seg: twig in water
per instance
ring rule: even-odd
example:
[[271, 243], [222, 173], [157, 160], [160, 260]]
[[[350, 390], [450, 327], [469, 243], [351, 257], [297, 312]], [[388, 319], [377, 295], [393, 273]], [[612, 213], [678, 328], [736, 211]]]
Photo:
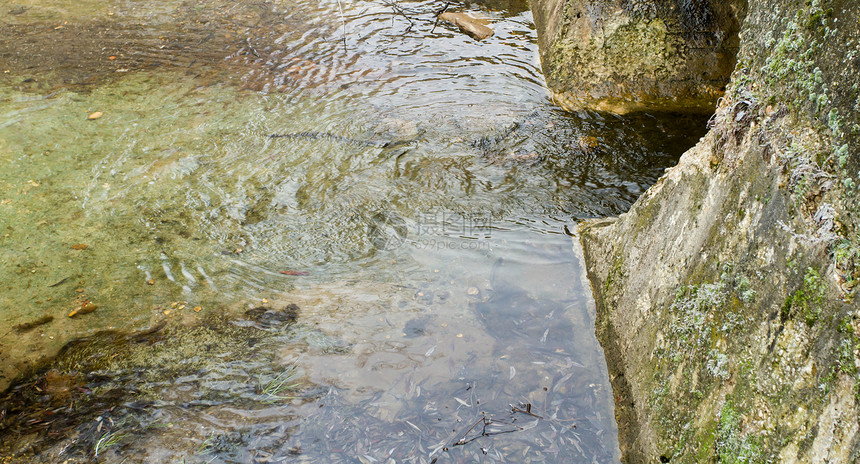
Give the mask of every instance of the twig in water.
[[398, 14], [404, 17], [410, 24], [404, 32], [404, 35], [411, 31], [414, 26], [414, 22], [396, 2], [383, 0], [383, 3], [389, 6], [393, 9], [395, 14]]
[[[482, 416], [481, 418], [468, 429], [454, 442], [453, 446], [461, 445], [467, 443], [462, 441], [466, 436], [470, 432], [479, 424], [485, 421], [486, 421], [486, 416]], [[483, 426], [486, 427], [486, 424]]]
[[543, 419], [543, 417], [530, 412], [531, 406], [529, 403], [526, 410], [510, 405], [512, 409], [512, 412], [517, 412], [529, 415], [539, 419]]
[[251, 54], [258, 58], [260, 57], [260, 56], [257, 51], [253, 46], [251, 43], [250, 38], [246, 39], [247, 46]]
[[444, 6], [434, 14], [435, 18], [434, 25], [432, 29], [431, 30], [431, 35], [435, 30], [436, 26], [437, 26], [439, 21], [439, 17], [446, 11], [450, 5], [450, 3], [446, 2]]
[[244, 3], [244, 1], [240, 1], [232, 7], [225, 11], [225, 14], [230, 12], [231, 11], [235, 8], [243, 3]]
[[[459, 440], [455, 442], [452, 446], [460, 446], [468, 444], [480, 438], [510, 433], [523, 430], [523, 428], [510, 423], [501, 422], [486, 418], [486, 416], [484, 416], [464, 433]], [[483, 423], [483, 427], [481, 433], [469, 439], [464, 441], [466, 435], [480, 423]], [[515, 427], [511, 430], [487, 431], [487, 427], [495, 424], [500, 424]]]
[[339, 8], [342, 24], [343, 31], [343, 35], [344, 51], [347, 52], [346, 28], [346, 25], [344, 12], [341, 0], [337, 0]]

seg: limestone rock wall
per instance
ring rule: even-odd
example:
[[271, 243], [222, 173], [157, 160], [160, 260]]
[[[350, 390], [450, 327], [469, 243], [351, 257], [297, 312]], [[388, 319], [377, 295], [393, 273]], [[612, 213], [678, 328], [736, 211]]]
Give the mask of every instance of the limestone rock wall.
[[[860, 153], [860, 4], [853, 0], [750, 0], [741, 33], [737, 68], [713, 118], [711, 131], [623, 216], [584, 224], [580, 232], [598, 312], [597, 333], [605, 348], [616, 398], [622, 449], [626, 462], [860, 462], [860, 310], [855, 289], [860, 280]], [[581, 71], [551, 75], [550, 81], [584, 75]], [[552, 37], [583, 32], [573, 24], [566, 33], [548, 29]], [[541, 45], [552, 49], [554, 42], [545, 36]], [[558, 10], [569, 16], [570, 0]]]
[[746, 9], [746, 0], [604, 0], [532, 0], [531, 6], [539, 33], [540, 56], [545, 75], [558, 103], [569, 109], [589, 108], [621, 113], [642, 109], [694, 112], [711, 112], [715, 102], [722, 94], [734, 66], [738, 43], [737, 37], [738, 27]]

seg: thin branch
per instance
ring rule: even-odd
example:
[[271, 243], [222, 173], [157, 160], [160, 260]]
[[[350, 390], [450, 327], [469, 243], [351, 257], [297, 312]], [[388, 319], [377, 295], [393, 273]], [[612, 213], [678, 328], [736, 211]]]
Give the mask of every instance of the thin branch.
[[410, 24], [408, 28], [404, 31], [404, 35], [412, 30], [415, 24], [414, 22], [396, 2], [384, 0], [382, 2], [393, 9], [395, 14], [403, 16]]
[[434, 14], [435, 18], [434, 25], [432, 29], [431, 30], [431, 35], [435, 30], [436, 26], [437, 26], [439, 21], [439, 17], [449, 8], [450, 4], [449, 2], [446, 2], [444, 6]]
[[346, 53], [347, 51], [346, 27], [345, 17], [343, 7], [341, 1], [342, 0], [337, 0], [340, 12], [341, 19], [342, 23], [343, 33], [343, 37], [344, 49]]
[[[483, 416], [460, 436], [459, 439], [454, 442], [453, 446], [456, 446], [460, 444], [466, 444], [462, 442], [463, 438], [470, 432], [479, 424], [485, 421], [486, 421], [486, 416]], [[484, 424], [484, 429], [486, 428], [486, 424]]]
[[528, 410], [526, 410], [510, 405], [512, 409], [512, 412], [517, 412], [529, 415], [539, 419], [543, 419], [543, 417], [539, 415], [533, 413]]

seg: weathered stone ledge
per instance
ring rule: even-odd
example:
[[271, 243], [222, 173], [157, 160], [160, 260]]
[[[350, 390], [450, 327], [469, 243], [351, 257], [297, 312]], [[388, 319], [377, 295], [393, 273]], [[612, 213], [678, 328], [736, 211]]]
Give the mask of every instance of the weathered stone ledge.
[[[834, 0], [750, 0], [743, 23], [735, 72], [712, 120], [713, 129], [622, 216], [583, 224], [580, 234], [597, 309], [596, 330], [605, 350], [615, 393], [622, 451], [626, 462], [854, 462], [860, 460], [860, 308], [854, 294], [860, 279], [860, 143], [860, 29], [860, 3]], [[597, 86], [618, 89], [634, 66], [608, 60], [605, 45], [619, 22], [636, 25], [647, 46], [631, 38], [630, 64], [649, 56], [665, 57], [649, 38], [656, 20], [618, 20], [618, 2], [544, 1], [533, 3], [550, 87], [597, 79], [570, 100], [622, 112], [612, 98], [630, 99], [634, 108], [664, 109], [665, 104], [643, 93], [596, 91]], [[582, 50], [599, 50], [597, 62], [591, 70]], [[624, 2], [621, 9], [625, 14], [647, 6], [644, 2]], [[703, 0], [682, 3], [692, 9], [715, 6]], [[593, 43], [599, 30], [601, 47], [558, 47]], [[698, 94], [678, 85], [672, 89], [689, 98]]]

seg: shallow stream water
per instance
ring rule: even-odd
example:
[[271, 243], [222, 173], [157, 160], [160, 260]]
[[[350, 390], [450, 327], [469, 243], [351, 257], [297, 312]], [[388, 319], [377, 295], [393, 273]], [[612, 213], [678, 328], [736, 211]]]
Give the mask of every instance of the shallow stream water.
[[566, 113], [554, 106], [542, 82], [531, 15], [523, 1], [487, 1], [447, 6], [452, 11], [471, 11], [492, 19], [495, 36], [479, 42], [434, 19], [446, 2], [171, 0], [18, 0], [0, 6], [0, 277], [0, 389], [9, 386], [0, 403], [0, 456], [11, 462], [547, 462], [613, 462], [619, 459], [611, 393], [576, 242], [564, 233], [582, 219], [620, 214], [704, 133], [704, 121], [668, 115], [615, 116], [588, 112]]

